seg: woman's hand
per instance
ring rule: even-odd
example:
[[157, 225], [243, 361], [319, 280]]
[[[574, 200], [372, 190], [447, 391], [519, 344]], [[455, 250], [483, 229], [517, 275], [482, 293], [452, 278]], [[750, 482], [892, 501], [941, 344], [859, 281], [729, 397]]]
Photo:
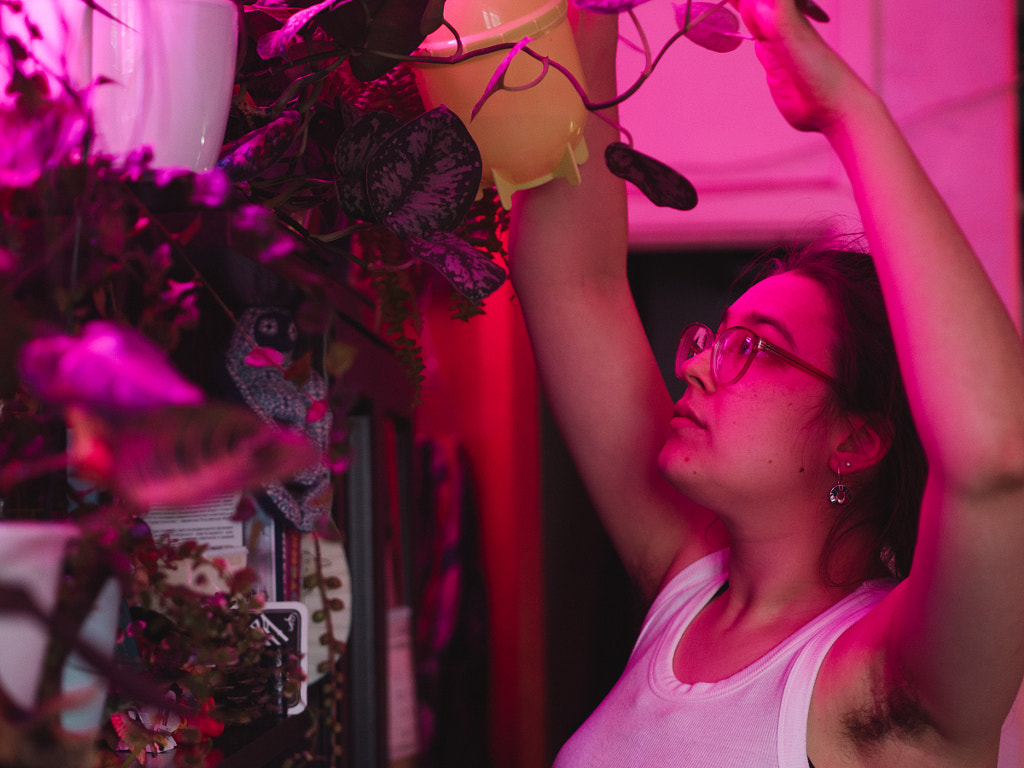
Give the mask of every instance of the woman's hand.
[[765, 69], [770, 90], [777, 107], [790, 124], [799, 130], [828, 132], [854, 109], [855, 100], [870, 92], [867, 87], [838, 55], [831, 49], [796, 6], [794, 0], [733, 0], [747, 27], [754, 37], [756, 54]]

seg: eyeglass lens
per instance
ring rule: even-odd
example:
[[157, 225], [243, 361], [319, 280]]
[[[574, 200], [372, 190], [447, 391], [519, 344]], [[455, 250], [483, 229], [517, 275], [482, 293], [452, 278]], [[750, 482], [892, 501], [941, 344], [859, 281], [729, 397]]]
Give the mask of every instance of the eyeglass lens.
[[741, 328], [729, 328], [719, 336], [713, 352], [713, 373], [720, 384], [725, 385], [734, 383], [743, 375], [750, 363], [751, 357], [758, 348], [757, 337]]
[[729, 328], [716, 339], [714, 332], [705, 326], [698, 324], [693, 324], [685, 329], [680, 339], [675, 362], [675, 373], [678, 378], [683, 379], [685, 362], [713, 345], [711, 365], [713, 375], [720, 384], [727, 385], [735, 382], [742, 376], [749, 364], [751, 355], [756, 351], [758, 338], [742, 328]]

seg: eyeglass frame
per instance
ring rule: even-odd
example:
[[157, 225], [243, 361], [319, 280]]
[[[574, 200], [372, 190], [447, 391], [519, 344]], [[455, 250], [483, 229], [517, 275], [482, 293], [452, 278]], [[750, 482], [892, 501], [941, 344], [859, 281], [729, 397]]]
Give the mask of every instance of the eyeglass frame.
[[[740, 380], [746, 373], [757, 352], [762, 350], [795, 367], [829, 384], [837, 389], [842, 388], [838, 380], [790, 352], [768, 341], [755, 332], [744, 326], [731, 326], [718, 333], [702, 322], [694, 322], [685, 326], [680, 333], [676, 351], [674, 370], [677, 378], [683, 380], [682, 365], [691, 358], [711, 348], [712, 353], [711, 372], [719, 386], [730, 386]], [[716, 353], [715, 348], [722, 336], [735, 331], [742, 331], [749, 335], [754, 343], [754, 349], [745, 356], [745, 360], [738, 374], [729, 382], [722, 382], [715, 370], [714, 360]], [[694, 328], [703, 328], [712, 338], [711, 343], [698, 351], [680, 359], [684, 337]]]

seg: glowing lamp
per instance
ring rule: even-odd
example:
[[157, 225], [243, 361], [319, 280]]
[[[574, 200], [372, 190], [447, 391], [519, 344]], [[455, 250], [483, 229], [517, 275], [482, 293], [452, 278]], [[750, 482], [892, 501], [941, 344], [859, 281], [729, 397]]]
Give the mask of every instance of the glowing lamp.
[[[510, 208], [512, 192], [537, 186], [560, 176], [575, 184], [580, 183], [578, 165], [588, 158], [582, 132], [587, 112], [577, 91], [564, 75], [550, 66], [545, 74], [543, 64], [524, 52], [517, 53], [505, 73], [504, 87], [521, 90], [501, 90], [492, 94], [474, 118], [471, 112], [509, 50], [500, 50], [453, 64], [417, 64], [416, 72], [420, 93], [428, 109], [444, 104], [464, 121], [480, 150], [484, 167], [481, 188], [496, 186], [504, 208]], [[530, 38], [529, 49], [566, 67], [584, 88], [578, 52], [566, 16], [567, 0], [448, 0], [445, 5], [445, 17], [458, 32], [465, 52], [478, 51], [494, 45]], [[447, 27], [441, 27], [423, 41], [418, 55], [443, 59], [457, 54], [457, 41]]]

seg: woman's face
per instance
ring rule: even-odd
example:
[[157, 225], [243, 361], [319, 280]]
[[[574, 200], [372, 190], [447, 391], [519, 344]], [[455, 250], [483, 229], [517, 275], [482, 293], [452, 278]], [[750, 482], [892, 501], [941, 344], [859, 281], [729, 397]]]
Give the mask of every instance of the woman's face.
[[[829, 392], [829, 384], [765, 352], [758, 353], [743, 376], [731, 385], [719, 386], [712, 375], [710, 349], [687, 360], [683, 373], [688, 386], [677, 406], [658, 460], [661, 471], [684, 494], [721, 514], [732, 508], [762, 507], [775, 499], [793, 506], [803, 498], [823, 498], [834, 479], [829, 463], [835, 435], [820, 421]], [[833, 328], [824, 290], [817, 282], [796, 273], [785, 273], [757, 283], [727, 310], [718, 331], [740, 324], [830, 375], [835, 373], [832, 358]]]

